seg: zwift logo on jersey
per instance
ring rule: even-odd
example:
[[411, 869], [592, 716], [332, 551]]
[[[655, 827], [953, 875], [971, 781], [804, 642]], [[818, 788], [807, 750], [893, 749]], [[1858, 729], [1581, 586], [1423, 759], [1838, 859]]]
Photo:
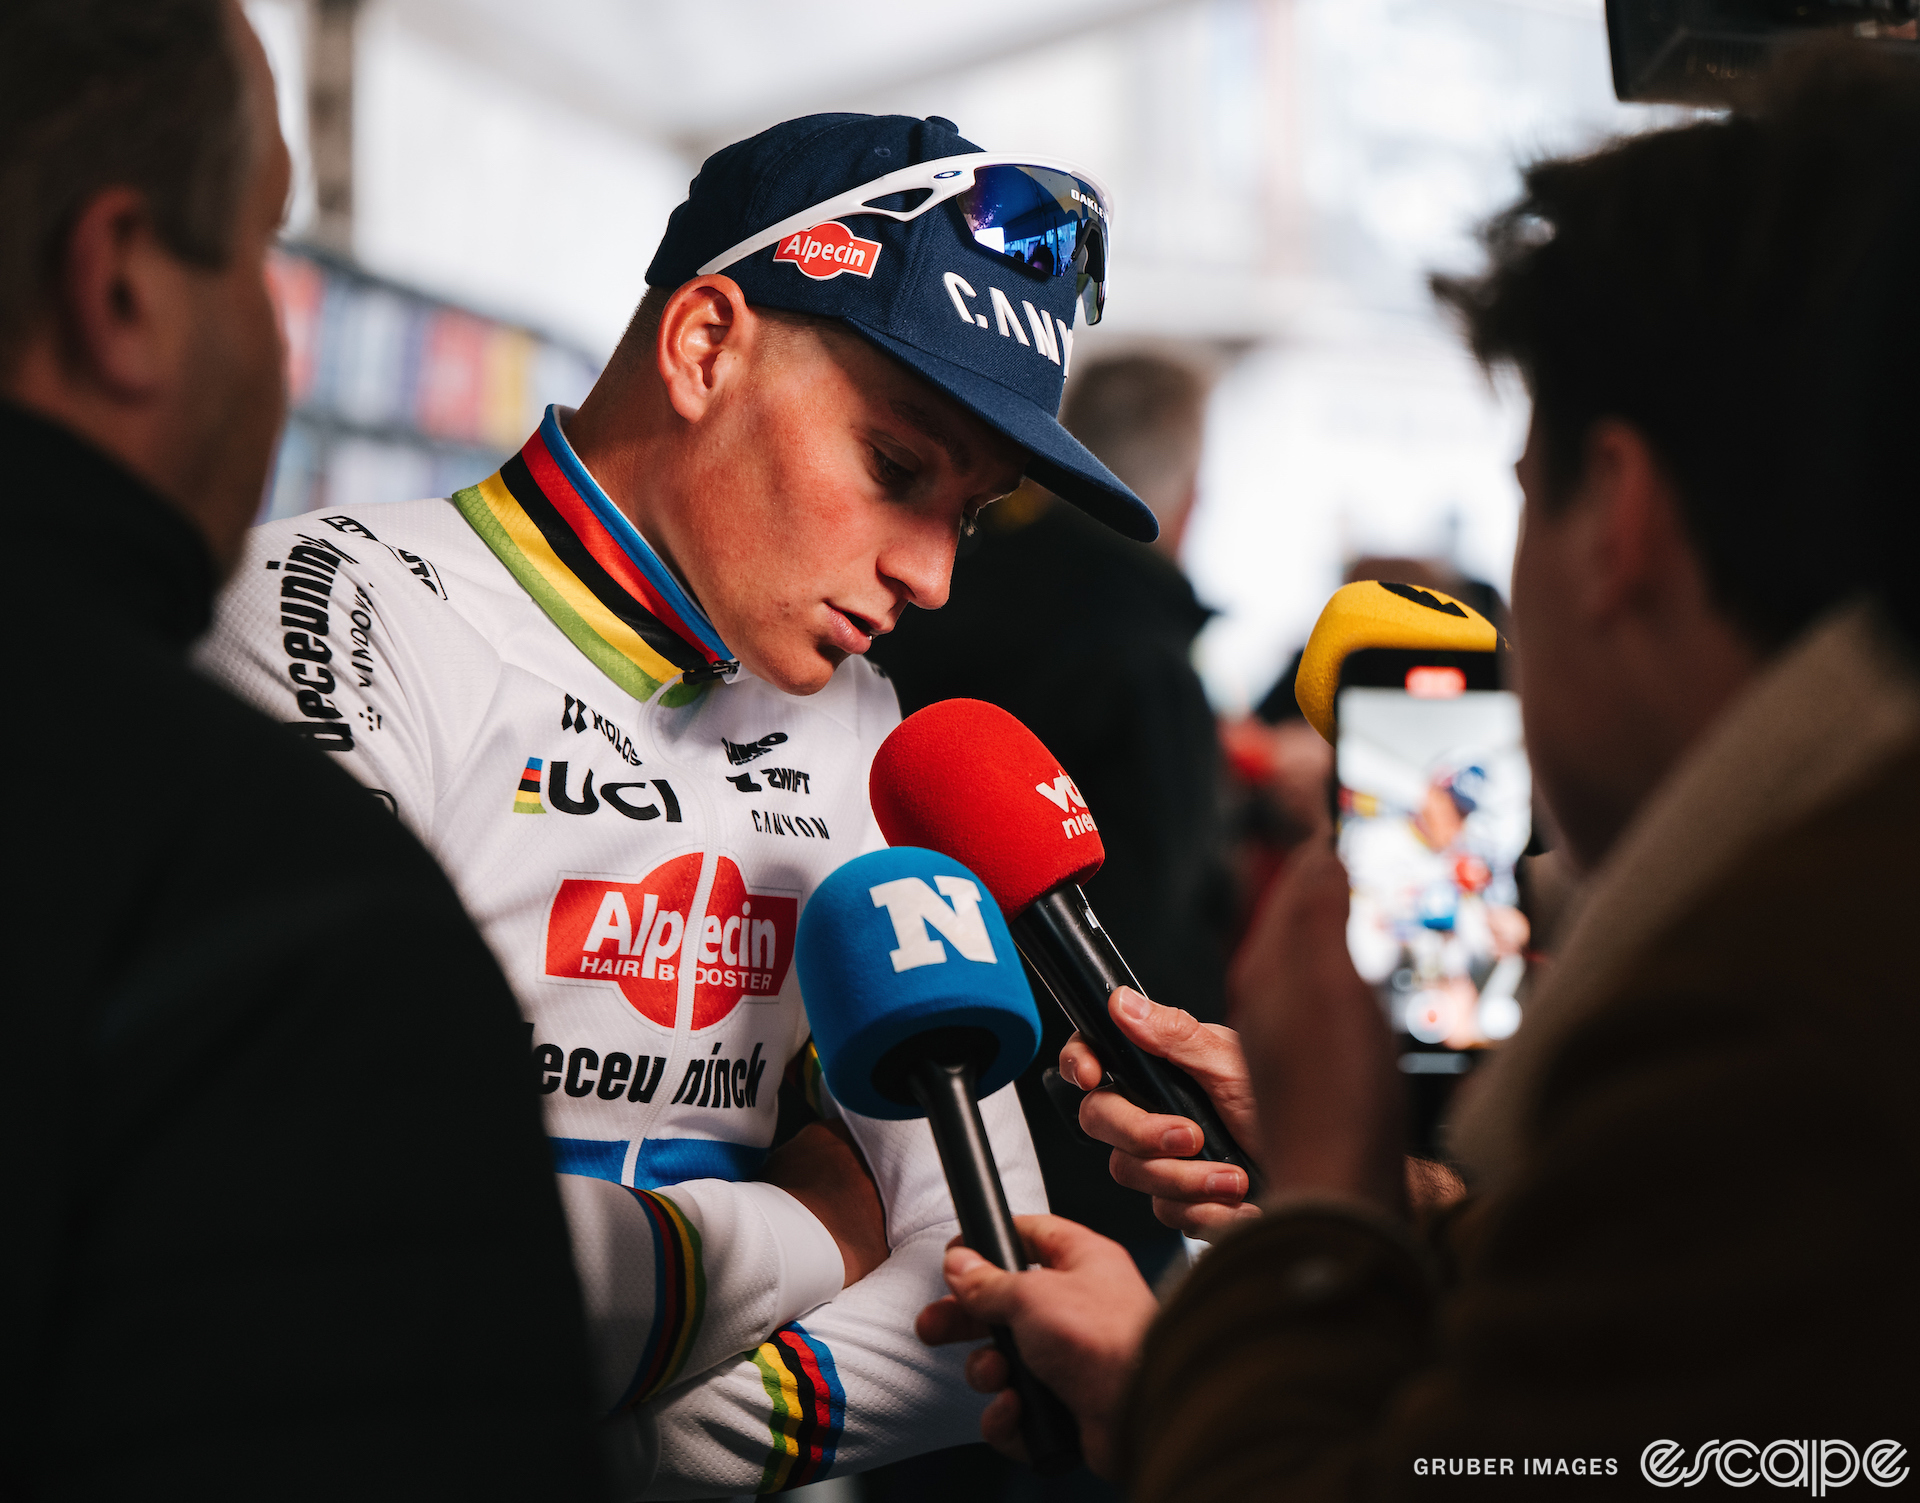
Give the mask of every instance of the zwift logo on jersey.
[[981, 895], [976, 883], [960, 877], [939, 873], [931, 888], [922, 877], [906, 877], [878, 884], [868, 889], [874, 906], [885, 909], [892, 924], [897, 947], [889, 953], [895, 973], [948, 962], [946, 946], [930, 932], [937, 931], [967, 960], [989, 964], [998, 964], [990, 935], [979, 911]]
[[770, 786], [783, 791], [810, 794], [810, 774], [806, 771], [783, 767], [760, 768], [760, 776], [765, 778], [765, 784], [757, 781], [752, 771], [728, 776], [724, 779], [740, 792], [759, 792]]
[[675, 1027], [681, 980], [690, 968], [694, 979], [692, 1028], [699, 1031], [725, 1019], [746, 996], [772, 997], [781, 990], [792, 961], [799, 900], [791, 894], [749, 890], [738, 865], [725, 855], [716, 858], [711, 887], [702, 906], [696, 906], [704, 857], [698, 851], [673, 858], [637, 880], [564, 877], [552, 901], [547, 926], [544, 970], [549, 977], [612, 982], [640, 1014], [664, 1028]]
[[1097, 828], [1084, 798], [1069, 776], [1061, 770], [1051, 784], [1043, 783], [1035, 784], [1035, 791], [1054, 805], [1067, 817], [1062, 820], [1062, 827], [1069, 841], [1078, 835], [1094, 832]]
[[847, 272], [871, 279], [881, 248], [880, 242], [861, 238], [836, 221], [829, 221], [789, 236], [776, 249], [772, 260], [793, 264], [805, 275], [814, 280], [826, 280]]

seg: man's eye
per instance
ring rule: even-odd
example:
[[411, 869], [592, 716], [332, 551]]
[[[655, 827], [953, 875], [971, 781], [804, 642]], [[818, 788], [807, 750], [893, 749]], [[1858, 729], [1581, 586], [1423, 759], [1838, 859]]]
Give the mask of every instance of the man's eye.
[[914, 472], [893, 459], [877, 446], [869, 446], [873, 458], [876, 476], [882, 484], [892, 487], [904, 486], [914, 478]]

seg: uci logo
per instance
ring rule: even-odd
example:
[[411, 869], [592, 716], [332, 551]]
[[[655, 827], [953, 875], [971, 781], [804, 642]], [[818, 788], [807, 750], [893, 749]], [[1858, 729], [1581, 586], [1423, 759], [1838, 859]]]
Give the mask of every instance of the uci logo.
[[993, 944], [979, 910], [981, 894], [976, 884], [964, 878], [943, 874], [934, 876], [934, 890], [920, 877], [907, 877], [879, 884], [868, 889], [875, 908], [885, 908], [891, 921], [897, 946], [889, 954], [895, 973], [948, 961], [946, 947], [928, 931], [938, 931], [966, 960], [997, 965]]
[[969, 283], [956, 272], [946, 272], [943, 277], [943, 283], [961, 321], [978, 330], [996, 328], [999, 336], [1013, 338], [1022, 346], [1062, 367], [1063, 377], [1070, 368], [1074, 332], [1068, 324], [1041, 311], [1029, 300], [1020, 301], [1026, 316], [1026, 330], [1010, 298], [996, 285], [987, 288], [988, 301], [994, 317], [990, 320], [986, 312], [976, 312], [968, 302], [980, 296]]

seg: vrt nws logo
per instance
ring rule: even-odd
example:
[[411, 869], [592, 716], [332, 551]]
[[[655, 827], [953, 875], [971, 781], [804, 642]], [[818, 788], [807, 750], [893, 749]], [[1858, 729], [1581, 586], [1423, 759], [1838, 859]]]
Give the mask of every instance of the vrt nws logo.
[[1084, 798], [1069, 776], [1061, 770], [1052, 784], [1042, 783], [1035, 785], [1035, 791], [1057, 807], [1067, 817], [1061, 821], [1063, 830], [1070, 841], [1078, 835], [1094, 832], [1097, 828]]
[[823, 281], [847, 272], [871, 279], [882, 246], [879, 241], [860, 238], [837, 221], [829, 221], [790, 236], [779, 245], [773, 256], [773, 261], [791, 263], [809, 278]]
[[545, 974], [572, 981], [599, 980], [613, 983], [639, 1013], [663, 1028], [675, 1028], [681, 979], [691, 967], [694, 979], [691, 1029], [699, 1031], [724, 1020], [746, 995], [770, 998], [780, 993], [792, 961], [799, 900], [793, 895], [750, 891], [736, 862], [717, 856], [711, 888], [701, 909], [695, 909], [704, 856], [696, 851], [669, 860], [634, 882], [600, 878], [563, 878], [551, 904], [546, 935]]

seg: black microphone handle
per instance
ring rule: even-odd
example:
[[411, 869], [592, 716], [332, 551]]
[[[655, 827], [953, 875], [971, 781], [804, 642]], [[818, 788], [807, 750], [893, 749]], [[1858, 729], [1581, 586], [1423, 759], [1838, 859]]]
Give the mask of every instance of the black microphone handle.
[[[1028, 1267], [976, 1101], [974, 1067], [969, 1063], [946, 1063], [926, 1058], [913, 1065], [906, 1079], [913, 1095], [927, 1116], [952, 1196], [965, 1245], [1002, 1269], [1018, 1271]], [[1010, 1384], [1019, 1397], [1021, 1433], [1034, 1469], [1040, 1476], [1061, 1476], [1081, 1463], [1081, 1451], [1076, 1418], [1062, 1400], [1033, 1375], [1020, 1358], [1011, 1330], [997, 1326], [990, 1329], [995, 1344], [1009, 1365]]]
[[1253, 1160], [1228, 1132], [1204, 1090], [1181, 1068], [1136, 1046], [1120, 1030], [1107, 1009], [1110, 992], [1123, 985], [1145, 993], [1075, 883], [1064, 883], [1039, 897], [1009, 921], [1016, 946], [1090, 1045], [1124, 1097], [1145, 1111], [1188, 1118], [1199, 1126], [1204, 1136], [1198, 1159], [1237, 1165], [1248, 1175], [1250, 1201], [1263, 1193], [1264, 1179]]

